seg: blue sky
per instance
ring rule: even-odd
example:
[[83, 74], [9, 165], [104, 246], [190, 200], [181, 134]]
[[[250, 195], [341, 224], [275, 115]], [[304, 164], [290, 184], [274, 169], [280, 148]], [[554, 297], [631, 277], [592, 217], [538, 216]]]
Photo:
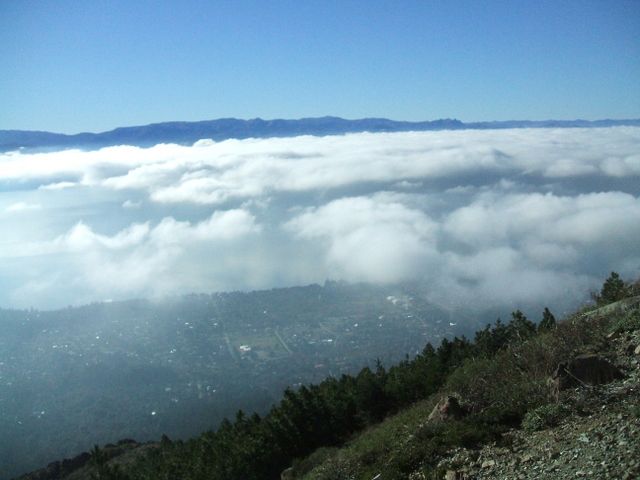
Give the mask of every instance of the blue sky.
[[610, 1], [466, 1], [215, 1], [58, 1], [0, 1], [0, 129], [37, 129], [69, 133], [172, 120], [197, 120], [224, 117], [298, 118], [308, 116], [336, 115], [348, 118], [375, 116], [412, 120], [452, 117], [464, 120], [640, 118], [640, 2]]

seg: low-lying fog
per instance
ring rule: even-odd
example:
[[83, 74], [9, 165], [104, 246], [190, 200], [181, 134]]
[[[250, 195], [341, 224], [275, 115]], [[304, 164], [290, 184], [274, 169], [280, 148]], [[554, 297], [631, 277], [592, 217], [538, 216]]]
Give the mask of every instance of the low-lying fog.
[[640, 269], [640, 128], [620, 127], [596, 129], [523, 129], [484, 131], [450, 131], [214, 141], [202, 140], [190, 147], [167, 144], [146, 148], [125, 145], [93, 151], [70, 150], [44, 153], [14, 152], [0, 155], [0, 306], [50, 308], [99, 300], [296, 285], [333, 280], [384, 282], [421, 280], [437, 303], [496, 306], [540, 302], [562, 308], [572, 306], [614, 269], [627, 277], [637, 277]]

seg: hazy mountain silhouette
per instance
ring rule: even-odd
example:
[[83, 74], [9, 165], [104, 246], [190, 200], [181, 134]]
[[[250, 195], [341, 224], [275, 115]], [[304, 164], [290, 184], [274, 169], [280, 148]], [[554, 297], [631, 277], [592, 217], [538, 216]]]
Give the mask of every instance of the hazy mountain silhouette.
[[472, 129], [605, 127], [614, 126], [640, 126], [640, 119], [616, 120], [609, 119], [592, 121], [581, 120], [511, 121], [499, 121], [464, 123], [456, 119], [442, 119], [418, 122], [398, 121], [381, 118], [369, 118], [352, 120], [328, 116], [324, 117], [289, 120], [284, 119], [264, 120], [259, 118], [247, 120], [229, 118], [192, 122], [171, 122], [157, 123], [143, 126], [121, 127], [110, 131], [97, 133], [81, 133], [70, 135], [39, 131], [7, 130], [0, 130], [0, 151], [9, 151], [21, 148], [38, 149], [65, 148], [77, 148], [92, 149], [122, 144], [142, 146], [149, 146], [161, 143], [189, 144], [204, 138], [215, 140], [274, 137], [284, 137], [302, 135], [330, 135], [361, 132], [385, 132]]

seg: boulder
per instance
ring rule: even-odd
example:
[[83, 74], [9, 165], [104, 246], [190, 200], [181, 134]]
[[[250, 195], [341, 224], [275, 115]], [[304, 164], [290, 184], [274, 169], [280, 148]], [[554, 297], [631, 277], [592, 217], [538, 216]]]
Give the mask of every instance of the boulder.
[[623, 378], [623, 374], [619, 369], [604, 358], [595, 354], [584, 354], [576, 357], [569, 361], [561, 362], [556, 369], [552, 377], [556, 391], [560, 391], [570, 388], [583, 385], [597, 385], [607, 383], [617, 379]]
[[289, 467], [282, 472], [280, 477], [281, 479], [282, 480], [293, 480], [294, 478], [294, 472], [293, 467]]
[[480, 467], [485, 469], [487, 468], [491, 468], [495, 466], [496, 464], [495, 460], [489, 459], [490, 460], [485, 460]]
[[464, 472], [460, 471], [452, 470], [447, 470], [445, 474], [445, 480], [466, 480], [469, 478]]
[[457, 398], [452, 396], [447, 396], [442, 399], [434, 408], [428, 417], [428, 421], [444, 421], [452, 419], [455, 420], [460, 419], [467, 415], [467, 411], [460, 404]]

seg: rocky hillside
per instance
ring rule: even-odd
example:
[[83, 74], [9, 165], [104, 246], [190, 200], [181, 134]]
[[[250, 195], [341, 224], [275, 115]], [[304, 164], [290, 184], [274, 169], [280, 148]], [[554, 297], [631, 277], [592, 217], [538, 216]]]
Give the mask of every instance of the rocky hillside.
[[[640, 479], [640, 343], [640, 330], [636, 328], [630, 331], [610, 333], [600, 353], [611, 359], [614, 365], [624, 373], [624, 378], [602, 385], [580, 385], [562, 392], [557, 403], [550, 408], [542, 407], [532, 411], [525, 417], [524, 428], [510, 430], [504, 433], [500, 442], [487, 445], [479, 449], [456, 448], [439, 462], [439, 469], [445, 469], [447, 480], [464, 479], [558, 479], [593, 478], [604, 479]], [[424, 478], [418, 474], [414, 478]]]

